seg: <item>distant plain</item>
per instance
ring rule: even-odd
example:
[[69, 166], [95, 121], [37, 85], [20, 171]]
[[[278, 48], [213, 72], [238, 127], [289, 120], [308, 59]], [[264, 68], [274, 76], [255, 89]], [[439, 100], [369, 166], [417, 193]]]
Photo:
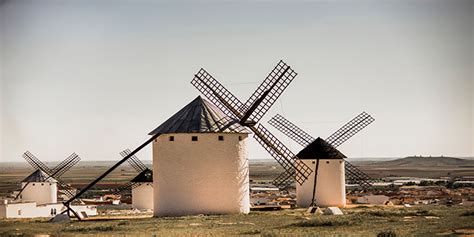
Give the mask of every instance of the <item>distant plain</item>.
[[[206, 215], [159, 218], [137, 218], [117, 220], [76, 222], [61, 224], [48, 223], [46, 219], [20, 220], [0, 220], [0, 236], [34, 236], [39, 233], [56, 236], [124, 236], [180, 236], [184, 235], [197, 236], [217, 235], [275, 236], [298, 235], [331, 235], [346, 236], [350, 235], [363, 236], [375, 236], [379, 234], [383, 236], [405, 236], [409, 235], [426, 236], [440, 235], [449, 236], [474, 236], [474, 207], [453, 206], [451, 207], [430, 205], [405, 208], [397, 206], [375, 207], [364, 206], [343, 209], [345, 216], [316, 216], [306, 214], [304, 209], [296, 209], [267, 212], [254, 211], [247, 215]], [[452, 177], [463, 176], [474, 176], [474, 160], [463, 160], [452, 158], [428, 158], [410, 157], [401, 159], [379, 160], [353, 159], [349, 161], [373, 177], [396, 176], [436, 177], [448, 175]], [[63, 176], [63, 180], [79, 188], [84, 186], [113, 164], [113, 161], [82, 161]], [[0, 197], [20, 187], [19, 182], [34, 170], [25, 162], [19, 163], [0, 163]], [[283, 170], [274, 160], [250, 160], [250, 179], [254, 181], [270, 181]], [[98, 184], [97, 189], [124, 184], [137, 174], [130, 165], [123, 165]], [[144, 161], [150, 167], [150, 161]], [[49, 166], [56, 165], [52, 162]]]
[[[428, 178], [449, 177], [474, 176], [474, 159], [470, 158], [432, 157], [406, 157], [408, 158], [375, 159], [371, 158], [361, 159], [349, 159], [349, 161], [374, 178], [381, 178], [391, 176], [419, 177]], [[81, 161], [69, 171], [62, 176], [62, 180], [78, 188], [83, 187], [93, 180], [114, 164], [114, 161]], [[20, 188], [20, 181], [33, 171], [33, 168], [25, 162], [10, 162], [8, 163], [0, 163], [0, 197], [4, 196], [9, 192]], [[254, 181], [270, 181], [284, 171], [274, 160], [270, 159], [260, 160], [250, 160], [250, 179]], [[124, 164], [117, 169], [99, 183], [96, 188], [118, 186], [127, 182], [134, 177], [137, 173], [130, 165]], [[151, 167], [151, 161], [143, 161], [147, 166]], [[51, 167], [58, 163], [51, 162], [46, 164]]]

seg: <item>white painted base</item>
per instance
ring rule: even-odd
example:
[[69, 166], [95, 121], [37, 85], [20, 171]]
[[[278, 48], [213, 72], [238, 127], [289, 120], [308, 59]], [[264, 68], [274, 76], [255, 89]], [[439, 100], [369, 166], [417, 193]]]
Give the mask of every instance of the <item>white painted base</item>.
[[[345, 180], [345, 176], [344, 161], [341, 159], [322, 159], [319, 164], [316, 194], [316, 204], [321, 207], [345, 207], [346, 203]], [[297, 205], [300, 207], [310, 207], [313, 195], [313, 191], [315, 172], [313, 172], [307, 180], [302, 185], [296, 184]], [[314, 170], [315, 168], [316, 160], [300, 160]]]
[[[204, 214], [219, 214], [246, 213], [250, 212], [249, 189], [249, 173], [246, 146], [246, 140], [247, 134], [203, 133], [192, 133], [188, 134], [168, 134], [160, 136], [153, 144], [154, 216], [174, 216]], [[192, 136], [197, 136], [199, 141], [192, 141]], [[224, 141], [218, 140], [218, 136], [224, 136]], [[169, 140], [169, 136], [174, 136], [174, 141]]]
[[20, 200], [27, 202], [35, 202], [39, 205], [46, 204], [57, 203], [57, 183], [53, 182], [32, 182], [28, 183], [24, 182], [23, 181], [22, 186], [23, 191], [20, 195]]
[[142, 183], [141, 185], [136, 187], [132, 189], [132, 208], [138, 209], [141, 210], [153, 210], [153, 187], [152, 183]]

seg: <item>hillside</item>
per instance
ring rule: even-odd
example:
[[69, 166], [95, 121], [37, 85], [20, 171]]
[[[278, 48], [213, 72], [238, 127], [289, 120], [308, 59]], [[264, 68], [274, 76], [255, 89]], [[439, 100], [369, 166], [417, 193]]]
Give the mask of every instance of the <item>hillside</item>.
[[458, 158], [448, 157], [415, 157], [412, 156], [399, 159], [386, 161], [374, 162], [368, 165], [372, 165], [390, 167], [414, 167], [427, 166], [431, 167], [442, 166], [470, 167], [474, 167], [474, 160], [470, 160]]

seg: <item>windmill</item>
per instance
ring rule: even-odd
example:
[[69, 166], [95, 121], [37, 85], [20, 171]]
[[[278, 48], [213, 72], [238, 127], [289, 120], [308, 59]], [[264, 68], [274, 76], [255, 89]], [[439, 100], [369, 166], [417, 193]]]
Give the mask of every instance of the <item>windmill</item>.
[[[299, 206], [306, 206], [316, 204], [316, 199], [319, 203], [334, 203], [338, 196], [340, 200], [335, 202], [340, 204], [345, 205], [345, 191], [344, 172], [346, 181], [359, 184], [362, 188], [367, 188], [371, 186], [369, 176], [345, 160], [346, 157], [336, 149], [339, 146], [373, 122], [374, 120], [369, 114], [362, 112], [326, 139], [314, 138], [303, 130], [282, 116], [277, 114], [268, 123], [301, 145], [305, 148], [297, 154], [300, 158], [315, 164], [315, 175], [311, 178], [314, 181], [309, 184], [297, 185], [297, 195]], [[283, 183], [290, 184], [289, 174], [284, 173], [279, 176]], [[318, 181], [323, 186], [333, 187], [328, 189], [321, 188], [321, 190], [316, 190], [316, 184]], [[337, 166], [331, 165], [331, 161], [338, 160], [340, 161]], [[327, 166], [320, 168], [320, 161], [325, 161]], [[339, 191], [336, 195], [333, 193]], [[335, 169], [331, 171], [327, 170]]]
[[[74, 196], [75, 189], [60, 179], [62, 175], [80, 161], [80, 157], [75, 153], [72, 154], [53, 168], [48, 167], [30, 152], [26, 151], [23, 155], [23, 158], [36, 170], [22, 182], [22, 188], [15, 198], [17, 200], [20, 196], [22, 199], [29, 200], [44, 199], [51, 203], [55, 203], [57, 200], [57, 186], [59, 186], [68, 199]], [[33, 188], [34, 183], [39, 183], [43, 186], [45, 182], [51, 184], [45, 186], [53, 186], [51, 187], [43, 187], [48, 188], [46, 195], [49, 197], [42, 198], [41, 192], [37, 194], [38, 188]]]
[[[137, 156], [133, 155], [126, 161], [139, 173], [134, 178], [124, 185], [116, 189], [113, 193], [118, 194], [131, 193], [132, 197], [132, 208], [139, 209], [153, 209], [153, 173]], [[132, 152], [128, 149], [127, 149], [119, 153], [124, 158]]]
[[[263, 82], [244, 104], [205, 70], [201, 68], [190, 83], [195, 87], [215, 105], [227, 115], [228, 126], [236, 123], [248, 128], [254, 133], [254, 137], [260, 145], [264, 147], [285, 170], [288, 178], [294, 178], [300, 185], [306, 180], [312, 171], [307, 165], [302, 162], [281, 142], [261, 124], [257, 124], [291, 82], [295, 78], [297, 74], [290, 66], [280, 60]], [[284, 183], [279, 180], [274, 180], [273, 184], [278, 187], [284, 187]]]

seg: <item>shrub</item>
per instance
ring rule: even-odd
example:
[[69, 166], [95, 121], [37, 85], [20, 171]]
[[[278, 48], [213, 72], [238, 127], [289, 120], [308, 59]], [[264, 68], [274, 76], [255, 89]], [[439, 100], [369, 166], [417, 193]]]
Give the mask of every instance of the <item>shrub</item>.
[[115, 229], [114, 226], [68, 226], [70, 227], [63, 228], [62, 231], [69, 232], [99, 232], [112, 231]]
[[261, 230], [246, 230], [248, 231], [244, 231], [240, 232], [240, 234], [245, 235], [252, 235], [261, 234]]
[[394, 231], [390, 230], [386, 231], [383, 231], [378, 233], [377, 236], [378, 237], [396, 237], [397, 235]]
[[398, 211], [380, 210], [375, 210], [377, 211], [372, 211], [362, 212], [361, 215], [366, 215], [380, 217], [388, 217], [407, 216], [437, 216], [432, 212], [427, 210], [409, 211], [402, 210]]
[[465, 212], [464, 212], [460, 215], [463, 216], [474, 216], [474, 211], [467, 211]]

